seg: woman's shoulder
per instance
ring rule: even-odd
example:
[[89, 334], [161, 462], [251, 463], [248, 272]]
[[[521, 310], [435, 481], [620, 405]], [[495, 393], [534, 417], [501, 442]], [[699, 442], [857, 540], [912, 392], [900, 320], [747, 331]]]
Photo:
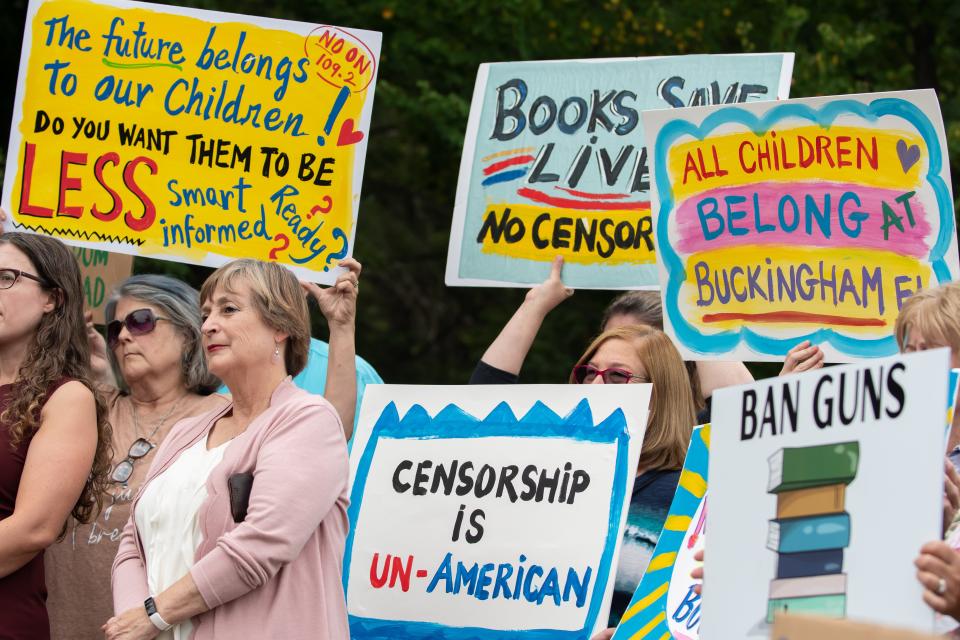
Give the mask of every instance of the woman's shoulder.
[[49, 404], [51, 400], [58, 404], [62, 403], [79, 402], [93, 398], [93, 391], [85, 384], [78, 379], [67, 377], [63, 377], [51, 384], [48, 388], [44, 401], [44, 405]]
[[681, 470], [671, 469], [653, 469], [645, 472], [636, 478], [633, 491], [634, 497], [642, 494], [647, 497], [658, 496], [671, 501], [674, 494], [680, 478]]
[[342, 431], [339, 415], [331, 403], [323, 396], [306, 391], [298, 387], [289, 381], [285, 381], [275, 392], [271, 400], [271, 411], [272, 417], [270, 421], [276, 425], [295, 423], [305, 423], [321, 428], [328, 424], [336, 426], [338, 430]]
[[281, 383], [275, 391], [271, 399], [271, 407], [283, 407], [284, 409], [313, 408], [324, 408], [329, 410], [335, 412], [332, 404], [322, 395], [310, 392], [296, 385], [289, 378]]
[[195, 396], [189, 404], [185, 408], [185, 416], [190, 416], [201, 415], [222, 408], [231, 402], [231, 398], [226, 395], [218, 393], [212, 393], [208, 395]]

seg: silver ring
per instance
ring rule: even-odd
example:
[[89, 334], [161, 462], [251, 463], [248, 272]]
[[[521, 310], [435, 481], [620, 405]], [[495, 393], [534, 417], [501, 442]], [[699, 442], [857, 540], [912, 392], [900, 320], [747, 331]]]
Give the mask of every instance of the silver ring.
[[941, 596], [945, 594], [947, 590], [947, 581], [942, 577], [939, 578], [936, 590], [936, 593]]

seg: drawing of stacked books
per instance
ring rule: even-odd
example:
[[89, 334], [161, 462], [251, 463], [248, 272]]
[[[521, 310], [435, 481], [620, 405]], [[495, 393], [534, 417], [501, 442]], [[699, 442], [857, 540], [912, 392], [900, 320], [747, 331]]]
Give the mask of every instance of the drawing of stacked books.
[[859, 442], [780, 449], [769, 458], [769, 474], [768, 493], [777, 494], [777, 517], [770, 521], [767, 546], [778, 554], [776, 578], [771, 581], [766, 622], [772, 623], [776, 612], [806, 613], [838, 618], [846, 616], [846, 576], [843, 572], [843, 549], [849, 545], [851, 528], [850, 515], [845, 510], [845, 490], [856, 476], [859, 458]]

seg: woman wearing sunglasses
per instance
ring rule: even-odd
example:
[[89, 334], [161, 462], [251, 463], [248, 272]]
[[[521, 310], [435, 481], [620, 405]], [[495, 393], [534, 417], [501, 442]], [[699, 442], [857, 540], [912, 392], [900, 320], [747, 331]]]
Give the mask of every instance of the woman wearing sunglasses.
[[130, 516], [130, 502], [141, 486], [157, 448], [177, 421], [227, 405], [228, 398], [213, 393], [220, 381], [208, 372], [201, 342], [198, 292], [187, 284], [170, 277], [158, 275], [136, 275], [120, 283], [111, 294], [105, 306], [107, 343], [90, 324], [87, 332], [91, 340], [92, 362], [103, 384], [113, 431], [113, 461], [103, 497], [104, 509], [96, 520], [86, 525], [71, 519], [66, 537], [46, 553], [48, 604], [53, 638], [65, 640], [103, 638], [102, 623], [113, 614], [109, 572], [118, 549], [120, 535]]
[[[609, 619], [612, 627], [617, 624], [640, 581], [655, 547], [677, 486], [696, 416], [693, 391], [682, 358], [667, 335], [651, 326], [627, 325], [605, 331], [590, 344], [571, 371], [568, 381], [573, 384], [618, 384], [653, 383], [648, 421], [630, 504]], [[524, 302], [484, 354], [471, 379], [471, 383], [517, 383], [521, 366], [543, 320], [552, 309], [572, 294], [572, 290], [564, 286], [560, 276], [563, 261], [557, 258], [547, 281], [529, 291]]]
[[87, 522], [99, 511], [103, 485], [109, 470], [110, 429], [103, 400], [94, 393], [83, 316], [83, 300], [80, 270], [71, 252], [57, 239], [32, 234], [10, 233], [0, 236], [0, 636], [6, 639], [41, 640], [50, 637], [45, 598], [43, 550], [63, 533], [68, 516]]
[[[223, 408], [178, 423], [158, 449], [139, 494], [134, 499], [113, 568], [114, 616], [103, 626], [108, 640], [163, 638], [204, 640], [254, 637], [340, 639], [350, 637], [340, 570], [347, 531], [347, 447], [339, 414], [327, 400], [297, 388], [290, 379], [305, 367], [309, 348], [309, 317], [303, 290], [291, 272], [276, 264], [239, 259], [215, 271], [201, 288], [202, 342], [210, 371], [224, 380], [233, 400]], [[359, 264], [347, 259], [348, 269], [329, 290], [321, 307], [330, 327], [331, 366], [353, 367], [353, 333]]]

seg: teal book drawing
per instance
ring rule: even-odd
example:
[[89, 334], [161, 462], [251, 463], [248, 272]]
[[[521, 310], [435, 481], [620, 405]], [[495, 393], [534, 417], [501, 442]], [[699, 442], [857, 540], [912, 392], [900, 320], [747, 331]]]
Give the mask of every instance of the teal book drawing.
[[770, 520], [767, 547], [780, 553], [792, 553], [843, 548], [849, 544], [850, 530], [850, 517], [848, 513], [844, 513], [775, 520]]
[[696, 582], [690, 578], [690, 571], [696, 563], [692, 559], [693, 554], [702, 547], [705, 534], [707, 480], [710, 428], [709, 423], [694, 429], [677, 490], [652, 558], [636, 591], [613, 636], [613, 640], [632, 640], [653, 639], [696, 640], [699, 636], [700, 608], [701, 597], [692, 590]]
[[767, 622], [772, 623], [776, 613], [786, 613], [815, 615], [832, 618], [844, 618], [846, 611], [846, 595], [842, 593], [807, 597], [787, 598], [772, 600], [768, 602]]
[[778, 451], [769, 458], [769, 474], [768, 492], [775, 493], [840, 483], [849, 484], [856, 475], [859, 458], [859, 442], [854, 442], [841, 443], [806, 447], [785, 448]]

